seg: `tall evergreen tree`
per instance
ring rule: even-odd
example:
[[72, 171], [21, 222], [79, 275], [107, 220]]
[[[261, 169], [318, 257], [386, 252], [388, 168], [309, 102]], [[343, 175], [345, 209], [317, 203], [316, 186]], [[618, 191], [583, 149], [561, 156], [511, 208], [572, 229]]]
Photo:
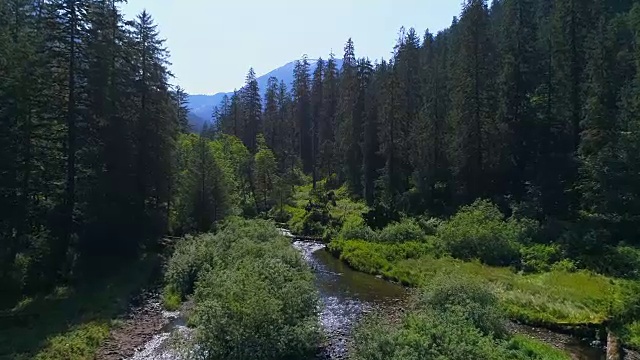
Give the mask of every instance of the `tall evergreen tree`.
[[248, 73], [245, 82], [245, 86], [241, 91], [242, 113], [242, 131], [240, 137], [251, 152], [257, 151], [256, 139], [261, 126], [261, 120], [262, 104], [258, 84], [254, 70], [251, 68]]
[[354, 194], [361, 194], [362, 185], [361, 182], [361, 151], [360, 146], [361, 128], [360, 119], [354, 119], [355, 106], [359, 91], [357, 60], [356, 61], [354, 45], [351, 37], [347, 42], [344, 48], [343, 65], [341, 75], [340, 94], [337, 117], [338, 119], [339, 148], [342, 155], [343, 170], [344, 176], [350, 188]]
[[316, 63], [316, 68], [313, 73], [311, 88], [310, 104], [311, 110], [311, 140], [312, 172], [312, 176], [313, 188], [315, 189], [318, 177], [319, 140], [319, 134], [320, 124], [325, 122], [323, 110], [323, 102], [324, 98], [323, 91], [323, 81], [324, 61], [320, 57]]
[[276, 138], [281, 134], [277, 134], [279, 118], [280, 117], [278, 105], [278, 100], [279, 84], [278, 79], [274, 77], [270, 77], [268, 80], [264, 100], [265, 108], [264, 106], [263, 121], [264, 136], [267, 146], [273, 149], [276, 145]]
[[311, 91], [309, 76], [309, 64], [306, 55], [300, 60], [295, 63], [293, 88], [294, 114], [297, 132], [299, 137], [297, 142], [297, 146], [302, 164], [305, 172], [311, 172], [313, 167], [312, 138], [311, 99], [310, 101]]
[[469, 201], [487, 195], [489, 186], [489, 168], [492, 151], [491, 146], [500, 146], [500, 143], [490, 143], [489, 134], [496, 129], [491, 127], [493, 113], [491, 105], [492, 77], [492, 64], [491, 55], [493, 51], [490, 35], [488, 7], [485, 0], [468, 0], [464, 5], [457, 36], [458, 44], [456, 66], [453, 76], [453, 85], [451, 121], [454, 129], [452, 142], [451, 157], [454, 172], [462, 201]]
[[325, 64], [323, 83], [322, 120], [318, 125], [319, 164], [322, 176], [327, 176], [337, 172], [336, 155], [336, 143], [337, 111], [339, 95], [339, 76], [337, 66], [333, 54], [330, 54], [329, 58]]
[[505, 0], [502, 6], [502, 42], [500, 52], [502, 59], [502, 66], [499, 79], [499, 95], [498, 122], [505, 125], [509, 130], [510, 145], [507, 151], [511, 158], [506, 180], [510, 184], [509, 191], [516, 199], [520, 199], [524, 196], [526, 183], [534, 177], [535, 139], [534, 116], [531, 108], [529, 99], [532, 94], [536, 84], [535, 80], [537, 59], [535, 52], [536, 37], [535, 20], [535, 9], [534, 2], [530, 0]]

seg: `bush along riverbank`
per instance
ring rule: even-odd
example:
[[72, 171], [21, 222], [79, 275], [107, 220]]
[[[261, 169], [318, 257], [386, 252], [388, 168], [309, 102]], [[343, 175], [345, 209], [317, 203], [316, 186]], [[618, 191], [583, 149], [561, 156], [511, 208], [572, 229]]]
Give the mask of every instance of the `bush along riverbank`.
[[418, 292], [412, 305], [399, 321], [388, 321], [384, 317], [372, 316], [365, 320], [356, 331], [351, 359], [356, 360], [400, 360], [437, 359], [444, 358], [452, 360], [483, 359], [519, 359], [570, 360], [570, 356], [559, 350], [526, 337], [510, 335], [504, 326], [505, 320], [496, 295], [486, 287], [469, 277], [457, 275], [438, 275], [432, 279], [428, 287], [424, 287]]
[[576, 263], [564, 257], [558, 246], [535, 243], [532, 238], [536, 227], [531, 222], [505, 218], [490, 202], [481, 201], [462, 209], [448, 221], [418, 221], [407, 218], [375, 232], [362, 221], [345, 224], [336, 239], [328, 245], [328, 250], [355, 269], [415, 287], [426, 286], [441, 273], [456, 273], [470, 276], [477, 282], [488, 286], [496, 292], [502, 308], [510, 319], [527, 324], [576, 333], [600, 329], [603, 336], [608, 328], [620, 335], [626, 345], [635, 348], [640, 347], [640, 324], [638, 320], [640, 287], [637, 281], [602, 275], [586, 269], [578, 269]]
[[193, 298], [193, 309], [189, 315], [189, 322], [197, 331], [190, 348], [198, 356], [219, 359], [295, 359], [312, 358], [317, 352], [322, 339], [318, 317], [319, 299], [313, 283], [313, 275], [308, 266], [286, 238], [282, 236], [272, 223], [267, 221], [231, 219], [225, 222], [216, 234], [206, 234], [185, 238], [179, 241], [166, 271], [165, 303], [172, 307], [189, 296]]
[[[450, 218], [401, 217], [377, 228], [372, 228], [380, 218], [390, 218], [389, 214], [376, 215], [379, 211], [372, 210], [362, 203], [350, 199], [344, 187], [333, 189], [322, 181], [316, 190], [306, 187], [298, 187], [290, 207], [289, 226], [296, 232], [324, 237], [328, 243], [328, 250], [356, 270], [379, 276], [408, 286], [420, 288], [427, 285], [441, 273], [456, 273], [469, 276], [477, 282], [493, 289], [506, 316], [514, 321], [582, 336], [600, 336], [602, 341], [609, 330], [620, 336], [626, 347], [640, 349], [640, 286], [637, 280], [640, 261], [640, 251], [631, 247], [603, 247], [601, 252], [579, 252], [573, 248], [575, 231], [566, 230], [562, 231], [520, 215], [517, 210], [508, 218], [492, 202], [481, 200], [462, 208]], [[559, 236], [553, 241], [549, 240], [550, 236]]]

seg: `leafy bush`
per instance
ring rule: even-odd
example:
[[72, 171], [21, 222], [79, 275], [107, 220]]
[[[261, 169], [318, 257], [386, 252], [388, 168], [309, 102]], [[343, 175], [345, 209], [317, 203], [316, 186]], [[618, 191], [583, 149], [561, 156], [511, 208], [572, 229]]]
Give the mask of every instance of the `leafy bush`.
[[273, 224], [268, 221], [232, 219], [224, 223], [216, 235], [207, 234], [185, 240], [177, 249], [169, 263], [165, 301], [173, 296], [172, 291], [177, 290], [183, 298], [191, 288], [195, 288], [193, 317], [189, 320], [196, 328], [197, 355], [219, 359], [268, 359], [301, 358], [315, 351], [319, 337], [317, 313], [318, 297], [313, 284], [313, 275], [299, 253], [291, 247], [289, 241], [281, 236]]
[[411, 219], [403, 219], [402, 221], [389, 224], [378, 232], [378, 240], [387, 243], [399, 243], [409, 241], [421, 241], [425, 238], [426, 234], [416, 221]]
[[460, 275], [441, 274], [432, 279], [429, 283], [421, 292], [418, 299], [418, 306], [445, 313], [458, 313], [469, 321], [485, 335], [503, 337], [507, 334], [504, 325], [505, 318], [499, 307], [498, 298], [482, 280], [478, 278], [467, 277]]
[[439, 228], [438, 237], [442, 244], [454, 257], [467, 260], [477, 259], [489, 265], [497, 265], [501, 266], [518, 264], [520, 256], [520, 242], [524, 241], [528, 233], [528, 226], [520, 221], [514, 220], [506, 221], [503, 215], [495, 205], [485, 200], [479, 200], [469, 206], [465, 206], [454, 216]]
[[536, 244], [531, 246], [524, 246], [520, 249], [521, 257], [521, 268], [526, 272], [541, 272], [550, 271], [554, 265], [562, 259], [562, 252], [558, 244], [550, 245]]
[[440, 218], [430, 217], [421, 216], [415, 219], [417, 223], [426, 235], [430, 236], [432, 235], [436, 235], [439, 228], [443, 222]]
[[357, 328], [354, 338], [354, 348], [351, 358], [356, 360], [405, 359], [485, 359], [548, 359], [569, 360], [570, 356], [538, 342], [519, 337], [507, 339], [508, 335], [503, 326], [504, 320], [500, 311], [496, 296], [481, 283], [469, 278], [446, 276], [438, 276], [431, 285], [420, 294], [415, 307], [396, 324], [377, 317], [368, 318]]
[[609, 255], [606, 258], [602, 267], [605, 272], [615, 276], [630, 278], [640, 278], [640, 250], [634, 247], [626, 246], [617, 246], [608, 250]]
[[164, 308], [170, 311], [174, 311], [179, 309], [182, 301], [182, 297], [180, 293], [172, 286], [166, 286], [162, 294], [162, 299]]
[[505, 359], [508, 355], [506, 349], [497, 345], [491, 337], [484, 336], [463, 316], [458, 313], [446, 313], [431, 311], [412, 312], [404, 317], [400, 325], [393, 325], [380, 318], [370, 319], [358, 327], [354, 336], [354, 346], [351, 360], [419, 360], [440, 359], [457, 360], [480, 359]]
[[376, 238], [376, 234], [369, 226], [364, 223], [361, 218], [356, 218], [348, 220], [344, 223], [341, 230], [338, 235], [340, 239], [349, 240], [359, 240], [374, 241]]
[[208, 272], [198, 283], [195, 295], [196, 304], [193, 322], [197, 330], [197, 342], [200, 346], [199, 351], [211, 358], [220, 359], [270, 359], [303, 358], [314, 351], [319, 337], [319, 331], [316, 313], [318, 299], [313, 285], [311, 272], [304, 273], [279, 259], [266, 259], [258, 263], [253, 259], [248, 259], [235, 267], [221, 272]]
[[164, 293], [173, 296], [178, 296], [182, 299], [193, 292], [195, 282], [199, 273], [212, 256], [213, 248], [207, 245], [213, 242], [213, 235], [209, 234], [205, 234], [197, 236], [186, 236], [178, 241], [173, 255], [169, 260], [165, 274], [166, 287]]

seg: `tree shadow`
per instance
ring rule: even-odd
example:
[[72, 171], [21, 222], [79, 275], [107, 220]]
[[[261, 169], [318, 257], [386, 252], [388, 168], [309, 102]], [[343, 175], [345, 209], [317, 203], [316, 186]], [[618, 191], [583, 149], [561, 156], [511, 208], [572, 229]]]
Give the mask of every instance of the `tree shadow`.
[[[110, 264], [118, 267], [117, 273], [107, 277], [98, 277], [86, 278], [77, 286], [58, 287], [50, 294], [25, 300], [12, 309], [0, 312], [0, 359], [30, 359], [50, 345], [51, 339], [55, 337], [69, 335], [68, 346], [97, 346], [95, 334], [82, 334], [82, 326], [90, 324], [106, 329], [113, 320], [126, 312], [132, 298], [158, 274], [159, 256], [151, 255], [135, 262], [122, 264], [115, 261]], [[75, 330], [79, 330], [75, 335], [70, 333]], [[87, 345], [83, 342], [94, 342]]]

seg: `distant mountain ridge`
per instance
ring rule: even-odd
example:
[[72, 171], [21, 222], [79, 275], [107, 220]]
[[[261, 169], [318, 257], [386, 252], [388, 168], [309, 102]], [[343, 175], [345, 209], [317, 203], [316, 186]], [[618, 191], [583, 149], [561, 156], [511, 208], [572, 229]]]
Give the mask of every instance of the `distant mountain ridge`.
[[[190, 95], [188, 100], [190, 112], [189, 117], [189, 121], [194, 131], [198, 131], [202, 128], [203, 124], [211, 119], [214, 106], [219, 105], [225, 95], [230, 96], [234, 93], [232, 92], [223, 92], [212, 95], [201, 95], [203, 94]], [[293, 82], [293, 73], [296, 61], [292, 61], [257, 78], [259, 88], [262, 96], [264, 97], [269, 77], [275, 77], [279, 80], [285, 82], [290, 89]], [[342, 68], [343, 59], [335, 59], [338, 70]], [[315, 68], [316, 60], [309, 60], [311, 73]]]

